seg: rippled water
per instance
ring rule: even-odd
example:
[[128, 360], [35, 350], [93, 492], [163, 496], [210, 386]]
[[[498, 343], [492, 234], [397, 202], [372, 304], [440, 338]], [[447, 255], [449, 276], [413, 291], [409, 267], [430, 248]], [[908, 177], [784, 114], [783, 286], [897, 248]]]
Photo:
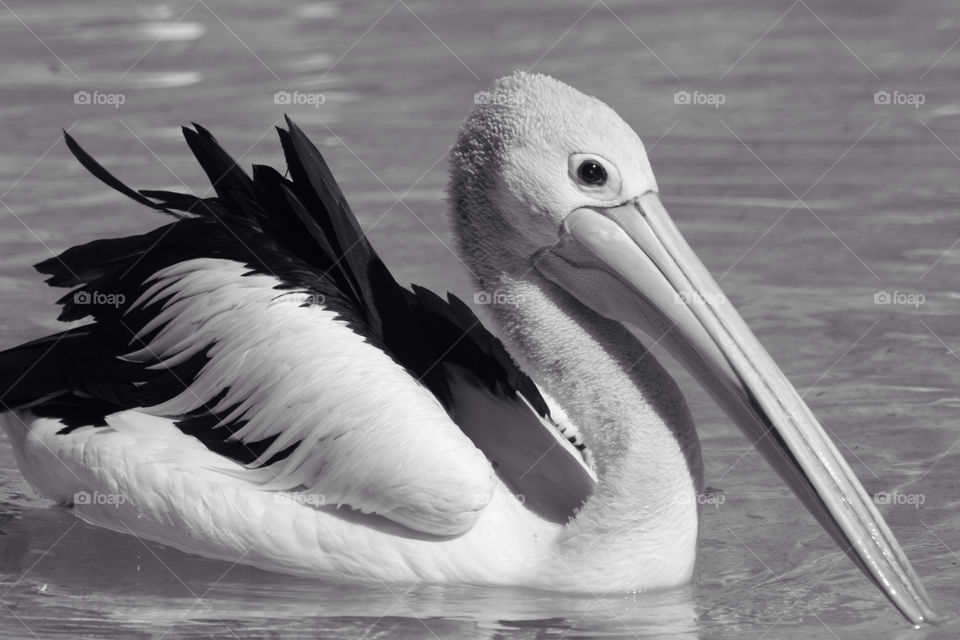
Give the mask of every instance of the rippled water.
[[[21, 478], [5, 441], [0, 446], [0, 635], [91, 637], [446, 637], [469, 638], [686, 637], [694, 638], [957, 637], [960, 530], [955, 488], [960, 476], [960, 324], [955, 319], [960, 301], [960, 221], [956, 205], [960, 184], [960, 46], [960, 23], [952, 2], [645, 2], [553, 3], [549, 11], [518, 2], [454, 3], [430, 2], [311, 3], [189, 2], [133, 8], [126, 2], [16, 2], [0, 10], [0, 267], [2, 347], [53, 330], [55, 297], [28, 266], [80, 240], [147, 229], [161, 221], [90, 179], [60, 143], [59, 128], [68, 129], [133, 186], [206, 190], [176, 127], [198, 120], [247, 161], [278, 163], [280, 154], [271, 127], [287, 110], [323, 147], [365, 228], [400, 279], [469, 295], [468, 282], [451, 251], [443, 200], [445, 153], [477, 90], [517, 67], [548, 72], [611, 103], [646, 139], [664, 199], [679, 225], [769, 349], [836, 437], [870, 492], [892, 492], [910, 503], [881, 505], [947, 622], [913, 632], [839, 551], [695, 385], [686, 385], [702, 434], [709, 485], [723, 489], [724, 503], [705, 509], [698, 574], [689, 589], [660, 594], [582, 598], [523, 591], [436, 587], [345, 587], [289, 578], [193, 557], [83, 524], [35, 496]], [[324, 104], [276, 105], [276, 91], [324, 94]], [[692, 100], [724, 104], [674, 104], [675, 92], [689, 92]], [[877, 90], [897, 100], [924, 104], [875, 104]], [[898, 294], [899, 304], [874, 304], [881, 291]], [[124, 104], [74, 104], [77, 90], [98, 101]]]

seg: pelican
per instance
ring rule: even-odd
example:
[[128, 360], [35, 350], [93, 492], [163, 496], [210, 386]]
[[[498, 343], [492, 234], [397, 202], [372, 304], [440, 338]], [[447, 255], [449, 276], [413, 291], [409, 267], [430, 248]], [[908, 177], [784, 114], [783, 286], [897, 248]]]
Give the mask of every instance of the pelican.
[[925, 590], [892, 533], [818, 421], [734, 309], [666, 214], [642, 141], [609, 106], [548, 76], [518, 72], [497, 81], [468, 118], [451, 153], [451, 220], [461, 258], [472, 273], [493, 334], [461, 300], [398, 284], [368, 242], [320, 153], [290, 119], [279, 131], [287, 174], [256, 164], [248, 177], [203, 127], [184, 128], [186, 141], [211, 181], [217, 197], [130, 189], [66, 135], [66, 143], [81, 163], [108, 186], [178, 219], [140, 236], [95, 240], [36, 265], [51, 286], [67, 288], [59, 319], [84, 323], [0, 353], [4, 427], [23, 475], [38, 492], [90, 523], [212, 558], [331, 580], [507, 585], [596, 593], [671, 588], [691, 580], [696, 555], [702, 470], [699, 441], [680, 389], [636, 334], [665, 347], [710, 393], [828, 532], [906, 617], [915, 624], [934, 617]]

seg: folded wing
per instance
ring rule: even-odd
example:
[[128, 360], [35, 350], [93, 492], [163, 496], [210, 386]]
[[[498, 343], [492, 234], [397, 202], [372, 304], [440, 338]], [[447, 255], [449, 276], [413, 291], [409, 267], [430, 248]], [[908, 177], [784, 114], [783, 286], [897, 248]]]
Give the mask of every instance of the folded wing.
[[72, 288], [61, 300], [63, 320], [93, 319], [90, 324], [0, 354], [0, 375], [10, 388], [2, 400], [8, 408], [31, 406], [36, 414], [60, 418], [67, 430], [106, 423], [104, 416], [127, 408], [174, 419], [180, 429], [215, 451], [246, 465], [245, 476], [265, 490], [303, 491], [314, 497], [314, 504], [341, 505], [386, 517], [421, 533], [452, 535], [470, 528], [490, 499], [497, 475], [542, 515], [558, 522], [569, 518], [593, 488], [593, 476], [579, 453], [557, 432], [541, 394], [464, 304], [452, 296], [446, 301], [421, 288], [407, 289], [397, 284], [365, 238], [321, 155], [289, 120], [289, 130], [279, 129], [290, 177], [261, 165], [248, 177], [201, 126], [183, 130], [188, 143], [209, 177], [217, 195], [213, 199], [162, 191], [134, 191], [112, 176], [67, 136], [67, 143], [81, 162], [104, 182], [147, 206], [175, 215], [178, 220], [143, 235], [97, 241], [71, 249], [36, 266], [53, 286]]

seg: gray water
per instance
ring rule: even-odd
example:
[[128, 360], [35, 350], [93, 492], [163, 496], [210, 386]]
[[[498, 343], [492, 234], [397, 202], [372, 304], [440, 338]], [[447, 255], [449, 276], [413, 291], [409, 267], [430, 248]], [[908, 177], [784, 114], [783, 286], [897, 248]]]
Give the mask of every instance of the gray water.
[[[521, 2], [447, 3], [432, 1], [269, 3], [209, 1], [164, 4], [7, 0], [0, 15], [0, 348], [55, 330], [54, 293], [29, 266], [81, 240], [147, 230], [163, 220], [98, 184], [69, 156], [58, 131], [64, 127], [132, 186], [206, 191], [207, 184], [179, 135], [180, 124], [203, 123], [243, 162], [280, 163], [273, 126], [286, 111], [321, 145], [363, 225], [399, 280], [471, 297], [468, 279], [452, 251], [443, 198], [446, 151], [479, 89], [517, 67], [547, 72], [610, 103], [646, 140], [666, 205], [707, 266], [836, 439], [869, 491], [895, 496], [881, 506], [947, 622], [913, 631], [834, 545], [700, 389], [680, 374], [701, 430], [708, 485], [723, 490], [723, 503], [705, 508], [697, 576], [689, 588], [666, 593], [577, 597], [525, 591], [431, 586], [347, 587], [282, 576], [194, 557], [88, 526], [36, 496], [18, 473], [8, 443], [0, 441], [0, 637], [65, 637], [752, 638], [958, 637], [960, 519], [955, 498], [960, 457], [960, 261], [957, 175], [960, 171], [960, 18], [949, 0], [902, 2], [619, 1], [555, 2], [546, 10]], [[275, 105], [274, 92], [323, 93], [324, 104]], [[74, 104], [77, 90], [98, 101], [124, 104]], [[675, 92], [689, 92], [693, 104], [675, 104]], [[875, 304], [877, 292], [890, 292], [892, 304]]]

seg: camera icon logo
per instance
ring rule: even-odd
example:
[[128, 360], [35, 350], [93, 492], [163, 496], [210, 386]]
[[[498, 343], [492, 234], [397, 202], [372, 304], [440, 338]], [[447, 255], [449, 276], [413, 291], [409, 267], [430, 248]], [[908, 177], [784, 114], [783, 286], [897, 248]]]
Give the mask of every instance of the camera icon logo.
[[73, 503], [79, 505], [89, 505], [91, 502], [91, 493], [84, 491], [79, 491], [74, 494], [73, 499]]
[[887, 105], [891, 104], [891, 96], [890, 92], [881, 90], [874, 93], [874, 103], [878, 105]]
[[473, 97], [473, 101], [475, 105], [485, 105], [491, 103], [491, 96], [490, 92], [486, 91], [480, 91], [475, 93]]
[[691, 104], [691, 94], [686, 91], [678, 91], [674, 93], [673, 100], [674, 104], [681, 105], [687, 105]]
[[274, 93], [273, 98], [274, 104], [281, 105], [290, 105], [292, 102], [292, 96], [290, 92], [281, 90]]
[[474, 303], [482, 305], [488, 305], [492, 303], [492, 297], [490, 293], [486, 291], [481, 291], [474, 294]]
[[89, 292], [85, 291], [78, 291], [74, 293], [73, 300], [75, 304], [81, 304], [85, 305], [91, 303], [91, 296]]
[[892, 303], [892, 297], [890, 293], [886, 291], [879, 291], [874, 294], [873, 298], [874, 304], [883, 305], [887, 305]]
[[74, 104], [81, 105], [87, 105], [91, 104], [92, 98], [91, 93], [87, 91], [81, 90], [73, 93], [73, 100]]

